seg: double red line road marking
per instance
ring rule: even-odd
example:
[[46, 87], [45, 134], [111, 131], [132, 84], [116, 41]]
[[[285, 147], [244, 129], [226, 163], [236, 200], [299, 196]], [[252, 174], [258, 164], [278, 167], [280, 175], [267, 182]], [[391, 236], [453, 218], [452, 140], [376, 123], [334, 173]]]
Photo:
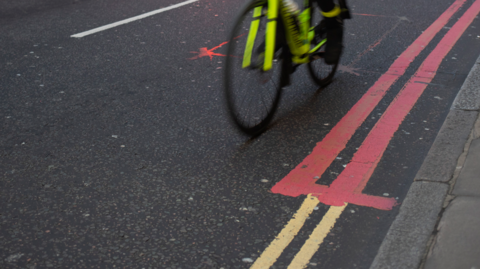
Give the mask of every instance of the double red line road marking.
[[272, 188], [272, 192], [295, 197], [301, 195], [311, 194], [327, 205], [338, 206], [348, 203], [385, 210], [389, 210], [396, 205], [395, 199], [364, 194], [362, 192], [381, 158], [392, 137], [406, 116], [433, 78], [443, 59], [473, 20], [480, 10], [480, 0], [475, 1], [463, 16], [459, 19], [425, 60], [415, 74], [399, 93], [364, 141], [352, 160], [338, 177], [329, 186], [316, 184], [317, 180], [325, 171], [344, 148], [355, 132], [370, 114], [393, 84], [403, 75], [411, 63], [467, 0], [457, 0], [400, 55], [390, 67], [340, 121], [298, 166]]
[[371, 131], [358, 150], [354, 155], [352, 160], [343, 171], [329, 186], [316, 184], [317, 179], [321, 176], [346, 145], [356, 131], [385, 95], [390, 88], [405, 72], [412, 62], [467, 0], [456, 0], [442, 15], [419, 36], [393, 63], [390, 67], [340, 121], [299, 165], [272, 188], [272, 192], [295, 197], [302, 195], [308, 195], [301, 207], [285, 227], [255, 262], [251, 268], [268, 268], [273, 265], [285, 248], [299, 231], [319, 201], [331, 207], [292, 261], [289, 268], [304, 268], [316, 251], [348, 203], [385, 210], [390, 210], [397, 204], [395, 199], [370, 195], [362, 193], [367, 183], [378, 164], [387, 146], [400, 125], [434, 77], [442, 61], [480, 11], [480, 0], [476, 0], [440, 41], [433, 51], [426, 58], [416, 72], [404, 86]]

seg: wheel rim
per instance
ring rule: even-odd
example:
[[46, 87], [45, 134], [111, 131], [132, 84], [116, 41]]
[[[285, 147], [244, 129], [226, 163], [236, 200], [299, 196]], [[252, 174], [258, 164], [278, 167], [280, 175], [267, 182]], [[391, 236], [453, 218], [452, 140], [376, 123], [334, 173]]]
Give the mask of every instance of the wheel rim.
[[254, 5], [251, 5], [243, 14], [242, 19], [238, 20], [235, 28], [231, 36], [230, 42], [228, 46], [228, 57], [226, 61], [225, 80], [225, 85], [227, 104], [231, 117], [239, 128], [246, 133], [251, 134], [261, 131], [271, 119], [278, 103], [280, 95], [280, 81], [282, 72], [280, 56], [281, 54], [281, 49], [276, 52], [274, 63], [272, 69], [266, 72], [262, 71], [263, 62], [264, 40], [267, 19], [266, 16], [260, 17], [260, 25], [258, 33], [254, 43], [251, 66], [247, 68], [242, 68], [243, 56], [245, 46], [252, 17]]

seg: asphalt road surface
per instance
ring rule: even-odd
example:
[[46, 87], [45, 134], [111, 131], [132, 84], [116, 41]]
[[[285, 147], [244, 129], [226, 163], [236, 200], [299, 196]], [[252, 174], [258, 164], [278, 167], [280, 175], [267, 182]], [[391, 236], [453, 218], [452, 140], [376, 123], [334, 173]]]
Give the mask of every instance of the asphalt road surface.
[[[243, 1], [199, 0], [124, 24], [80, 37], [73, 35], [181, 3], [173, 0], [69, 0], [24, 0], [0, 2], [0, 268], [267, 268], [368, 268], [393, 220], [456, 95], [480, 51], [480, 22], [460, 19], [477, 0], [401, 0], [349, 0], [354, 19], [346, 21], [345, 49], [335, 81], [321, 92], [301, 66], [293, 76], [293, 84], [285, 89], [279, 110], [270, 128], [258, 138], [251, 139], [237, 132], [228, 119], [223, 102], [222, 81], [225, 47], [228, 31]], [[332, 186], [358, 163], [368, 164], [354, 198], [338, 191], [324, 192], [314, 186]], [[326, 168], [313, 178], [287, 183], [293, 172], [308, 166], [301, 164], [326, 152], [328, 146], [331, 162], [319, 160]], [[425, 87], [407, 110], [400, 95], [409, 85]], [[430, 72], [432, 80], [423, 81], [417, 70]], [[393, 69], [397, 78], [388, 87], [384, 85]], [[365, 96], [378, 96], [378, 104], [362, 101]], [[447, 36], [451, 29], [459, 35], [459, 40]], [[361, 159], [371, 153], [374, 162]], [[340, 143], [337, 137], [347, 137]], [[380, 202], [370, 202], [375, 196]]]

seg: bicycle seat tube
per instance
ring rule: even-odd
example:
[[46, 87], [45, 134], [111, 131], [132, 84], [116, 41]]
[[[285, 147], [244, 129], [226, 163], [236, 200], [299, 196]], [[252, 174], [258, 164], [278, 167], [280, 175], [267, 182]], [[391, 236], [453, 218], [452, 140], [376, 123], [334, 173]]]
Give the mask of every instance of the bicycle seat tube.
[[283, 1], [280, 0], [281, 8], [280, 8], [285, 28], [287, 43], [293, 56], [292, 59], [293, 62], [299, 64], [308, 62], [309, 43], [308, 36], [308, 25], [310, 18], [310, 9], [308, 4], [307, 9], [303, 10], [302, 13], [297, 16], [288, 11], [286, 7], [283, 5]]

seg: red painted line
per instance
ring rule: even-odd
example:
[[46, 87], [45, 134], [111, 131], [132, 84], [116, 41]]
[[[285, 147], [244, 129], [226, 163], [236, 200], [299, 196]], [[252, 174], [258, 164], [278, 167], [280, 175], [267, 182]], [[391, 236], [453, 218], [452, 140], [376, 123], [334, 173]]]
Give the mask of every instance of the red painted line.
[[[364, 195], [359, 193], [354, 194], [350, 193], [351, 197], [342, 197], [345, 195], [339, 193], [328, 195], [330, 187], [328, 186], [316, 184], [316, 177], [320, 177], [333, 161], [344, 148], [354, 133], [383, 97], [393, 83], [397, 81], [400, 76], [404, 74], [409, 65], [428, 44], [465, 2], [467, 0], [457, 0], [431, 25], [397, 58], [386, 73], [380, 77], [377, 81], [340, 121], [321, 142], [317, 143], [311, 154], [304, 159], [298, 166], [272, 188], [272, 192], [294, 197], [311, 193], [319, 194], [319, 198], [323, 203], [333, 205], [338, 205], [338, 201], [346, 202], [345, 199], [349, 198], [350, 203], [359, 204], [358, 197], [361, 201], [363, 205], [377, 207], [380, 205], [381, 209], [390, 209], [396, 201], [392, 198], [376, 197]], [[369, 171], [367, 168], [367, 173], [373, 173], [373, 170]], [[353, 185], [355, 189], [357, 185]], [[336, 200], [334, 196], [338, 196]]]
[[405, 85], [369, 134], [351, 161], [340, 175], [330, 186], [327, 192], [319, 194], [325, 196], [324, 201], [334, 204], [342, 204], [346, 202], [375, 207], [381, 209], [390, 209], [386, 201], [374, 201], [372, 196], [361, 194], [382, 156], [390, 141], [402, 122], [425, 90], [428, 84], [414, 83], [419, 80], [426, 83], [430, 83], [434, 77], [442, 61], [480, 11], [480, 0], [476, 0], [472, 5], [447, 33], [442, 39], [435, 49], [431, 52], [416, 72]]

